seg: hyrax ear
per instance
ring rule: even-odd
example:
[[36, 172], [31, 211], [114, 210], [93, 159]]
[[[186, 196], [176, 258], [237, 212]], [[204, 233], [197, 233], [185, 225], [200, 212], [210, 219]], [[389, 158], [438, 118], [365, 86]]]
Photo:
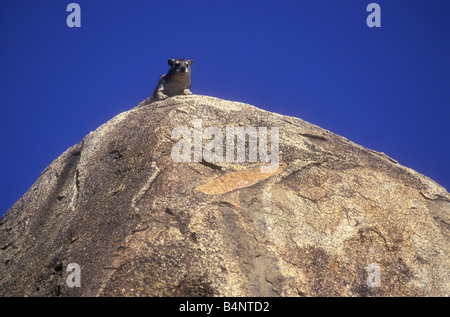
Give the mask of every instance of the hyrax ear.
[[188, 60], [188, 64], [190, 67], [193, 63], [193, 60], [191, 59], [192, 60]]
[[175, 62], [175, 59], [169, 59], [168, 62], [168, 64], [172, 67]]

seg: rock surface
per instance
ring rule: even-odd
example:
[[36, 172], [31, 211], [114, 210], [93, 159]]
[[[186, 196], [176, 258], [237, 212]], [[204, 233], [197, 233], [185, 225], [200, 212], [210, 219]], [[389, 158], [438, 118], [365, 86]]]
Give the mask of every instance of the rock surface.
[[[426, 177], [400, 164], [383, 154], [367, 149], [339, 136], [299, 119], [275, 114], [241, 103], [196, 95], [175, 97], [122, 113], [86, 136], [80, 143], [70, 148], [50, 165], [21, 199], [0, 219], [0, 295], [5, 296], [450, 296], [450, 196], [445, 189]], [[194, 119], [202, 119], [203, 127], [272, 127], [279, 127], [279, 168], [270, 173], [260, 173], [261, 162], [175, 162], [170, 153], [177, 140], [172, 139], [172, 130], [183, 125], [192, 131]], [[81, 287], [68, 287], [69, 263], [79, 263]], [[379, 268], [370, 272], [370, 264]]]

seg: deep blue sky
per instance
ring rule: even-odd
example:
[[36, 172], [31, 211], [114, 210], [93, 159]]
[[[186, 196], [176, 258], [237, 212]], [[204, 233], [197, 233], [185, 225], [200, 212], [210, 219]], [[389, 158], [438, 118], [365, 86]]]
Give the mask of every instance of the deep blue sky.
[[[375, 1], [351, 0], [240, 1], [86, 0], [70, 1], [58, 0], [0, 0], [0, 129], [1, 135], [0, 176], [0, 216], [28, 190], [46, 167], [68, 148], [114, 116], [133, 107], [152, 92], [160, 75], [167, 72], [167, 58], [194, 58], [192, 92], [251, 104], [263, 109], [304, 119], [371, 149], [384, 152], [401, 163], [430, 177], [450, 190], [449, 148], [450, 142], [450, 0], [397, 0]], [[366, 7], [371, 1], [381, 5], [381, 28], [368, 28]], [[66, 7], [73, 1], [81, 5], [81, 28], [68, 28]]]

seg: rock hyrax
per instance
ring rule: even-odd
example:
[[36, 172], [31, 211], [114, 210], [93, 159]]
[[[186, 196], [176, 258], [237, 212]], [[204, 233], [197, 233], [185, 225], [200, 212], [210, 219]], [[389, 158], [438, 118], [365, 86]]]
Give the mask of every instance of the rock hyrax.
[[177, 95], [189, 95], [193, 93], [190, 91], [191, 85], [191, 71], [190, 67], [193, 63], [193, 60], [183, 59], [169, 59], [168, 62], [170, 68], [168, 72], [160, 77], [159, 81], [157, 86], [153, 92], [150, 97], [140, 103], [138, 107], [146, 105], [151, 103], [155, 101], [161, 100]]

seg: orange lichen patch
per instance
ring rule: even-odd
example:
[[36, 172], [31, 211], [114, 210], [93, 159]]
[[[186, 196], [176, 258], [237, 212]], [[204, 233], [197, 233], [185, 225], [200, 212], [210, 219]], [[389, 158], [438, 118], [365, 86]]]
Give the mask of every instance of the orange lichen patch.
[[207, 183], [199, 186], [195, 189], [209, 195], [226, 193], [237, 189], [251, 186], [259, 182], [272, 176], [280, 173], [284, 170], [284, 166], [280, 166], [275, 172], [269, 173], [261, 173], [260, 167], [244, 170], [234, 172], [226, 174]]

